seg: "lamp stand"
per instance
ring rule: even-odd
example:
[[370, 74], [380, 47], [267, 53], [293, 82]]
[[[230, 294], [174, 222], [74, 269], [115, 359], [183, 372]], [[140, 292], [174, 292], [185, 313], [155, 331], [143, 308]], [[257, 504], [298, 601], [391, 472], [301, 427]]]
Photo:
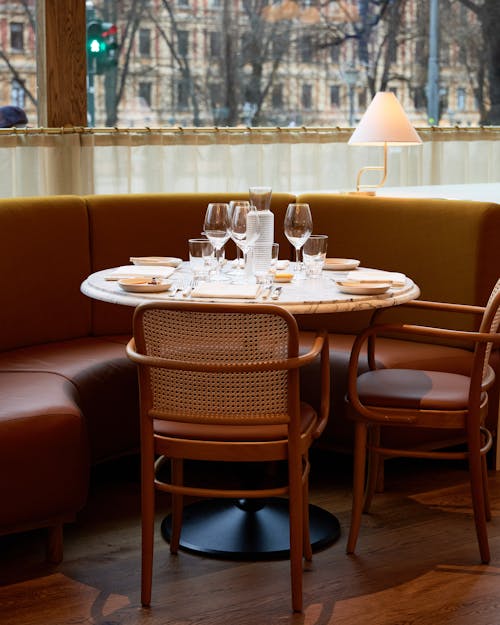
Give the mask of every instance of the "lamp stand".
[[[356, 185], [356, 191], [350, 194], [368, 195], [372, 196], [375, 195], [375, 191], [369, 189], [374, 189], [382, 187], [385, 183], [387, 176], [388, 148], [387, 142], [384, 142], [384, 151], [383, 166], [366, 166], [360, 169], [357, 176]], [[382, 171], [382, 179], [378, 184], [372, 185], [362, 185], [361, 180], [363, 173], [367, 171]]]

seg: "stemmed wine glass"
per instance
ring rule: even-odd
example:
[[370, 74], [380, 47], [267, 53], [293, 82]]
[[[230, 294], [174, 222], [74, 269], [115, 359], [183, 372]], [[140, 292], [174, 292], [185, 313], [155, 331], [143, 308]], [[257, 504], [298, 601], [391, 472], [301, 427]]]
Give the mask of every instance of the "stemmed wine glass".
[[300, 279], [303, 277], [301, 273], [301, 266], [299, 258], [299, 251], [312, 232], [313, 227], [312, 218], [309, 205], [305, 203], [292, 203], [288, 205], [284, 221], [284, 232], [288, 240], [295, 247], [295, 266], [296, 278]]
[[216, 263], [216, 270], [215, 279], [222, 279], [221, 266], [222, 248], [230, 237], [231, 232], [230, 228], [229, 205], [226, 203], [209, 203], [206, 211], [204, 225], [204, 230], [203, 234], [209, 239], [215, 251]]
[[256, 208], [248, 201], [234, 201], [232, 211], [230, 229], [230, 235], [237, 246], [243, 252], [244, 267], [247, 268], [247, 257], [249, 248], [257, 241], [260, 235], [259, 229], [254, 226], [258, 224], [258, 219], [253, 220], [253, 224], [249, 224], [248, 219], [249, 214], [256, 213]]

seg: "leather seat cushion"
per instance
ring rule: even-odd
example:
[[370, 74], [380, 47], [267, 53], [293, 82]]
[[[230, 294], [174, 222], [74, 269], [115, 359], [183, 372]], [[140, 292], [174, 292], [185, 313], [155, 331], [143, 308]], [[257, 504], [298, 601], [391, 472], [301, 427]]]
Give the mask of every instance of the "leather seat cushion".
[[[469, 373], [473, 354], [467, 350], [458, 348], [419, 342], [412, 342], [395, 339], [379, 338], [377, 342], [378, 367], [415, 368], [425, 370], [445, 370], [464, 375]], [[354, 424], [346, 415], [345, 396], [347, 385], [348, 366], [355, 334], [329, 334], [331, 375], [331, 399], [330, 418], [324, 432], [318, 441], [318, 445], [351, 452], [352, 447]], [[318, 409], [319, 387], [319, 366], [315, 363], [301, 370], [301, 389], [302, 399]], [[433, 431], [398, 428], [386, 428], [384, 434], [388, 444], [392, 444], [394, 436], [401, 445], [409, 441], [417, 443], [436, 439], [437, 433]], [[300, 334], [301, 352], [305, 352], [312, 344], [314, 332], [302, 331]], [[362, 354], [360, 361], [360, 373], [367, 371], [368, 367], [366, 356]]]
[[56, 374], [75, 386], [75, 401], [85, 417], [90, 444], [92, 464], [139, 448], [139, 407], [137, 375], [135, 365], [126, 356], [125, 345], [130, 337], [117, 335], [112, 337], [89, 337], [34, 346], [0, 353], [0, 371], [30, 371]]
[[382, 407], [423, 410], [464, 410], [468, 407], [469, 378], [459, 374], [452, 374], [443, 372], [401, 369], [382, 369], [363, 373], [358, 379], [357, 389], [361, 402], [366, 405]]
[[87, 495], [89, 467], [88, 439], [84, 420], [76, 402], [75, 386], [61, 376], [50, 373], [22, 372], [0, 372], [0, 475], [4, 476], [0, 483], [0, 528], [25, 522], [33, 523], [61, 515], [70, 517], [83, 507]]
[[[270, 441], [283, 440], [287, 438], [287, 425], [281, 425], [214, 425], [185, 423], [155, 419], [154, 424], [155, 433], [165, 436], [198, 440], [233, 441]], [[306, 432], [316, 420], [316, 414], [310, 405], [301, 402], [301, 431]]]

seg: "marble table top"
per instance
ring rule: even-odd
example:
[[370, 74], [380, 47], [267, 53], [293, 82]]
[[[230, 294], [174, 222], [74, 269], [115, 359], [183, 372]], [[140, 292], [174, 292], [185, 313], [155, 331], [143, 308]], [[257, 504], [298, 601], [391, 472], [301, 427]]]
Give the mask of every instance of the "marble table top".
[[[211, 297], [196, 298], [191, 295], [185, 297], [180, 290], [172, 298], [171, 291], [152, 293], [133, 293], [124, 291], [117, 281], [109, 280], [109, 276], [116, 268], [111, 268], [91, 274], [81, 285], [81, 292], [94, 299], [121, 305], [134, 306], [147, 301], [194, 301], [239, 303], [264, 302], [280, 305], [295, 314], [323, 313], [357, 311], [395, 306], [420, 297], [419, 287], [407, 276], [404, 285], [393, 286], [385, 293], [378, 295], [356, 295], [341, 293], [335, 281], [346, 276], [346, 272], [324, 270], [320, 278], [303, 280], [280, 284], [282, 290], [278, 300], [259, 297], [251, 299], [242, 299]], [[188, 262], [183, 262], [175, 271], [169, 279], [175, 288], [188, 285], [193, 278]], [[242, 271], [235, 269], [232, 274]]]

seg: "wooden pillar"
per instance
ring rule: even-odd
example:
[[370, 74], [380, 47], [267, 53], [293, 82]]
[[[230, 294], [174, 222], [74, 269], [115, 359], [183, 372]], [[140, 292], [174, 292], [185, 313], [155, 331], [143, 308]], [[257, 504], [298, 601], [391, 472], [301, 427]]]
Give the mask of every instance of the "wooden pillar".
[[44, 127], [87, 126], [86, 46], [85, 0], [39, 0], [37, 10], [37, 44], [38, 116], [39, 124]]

